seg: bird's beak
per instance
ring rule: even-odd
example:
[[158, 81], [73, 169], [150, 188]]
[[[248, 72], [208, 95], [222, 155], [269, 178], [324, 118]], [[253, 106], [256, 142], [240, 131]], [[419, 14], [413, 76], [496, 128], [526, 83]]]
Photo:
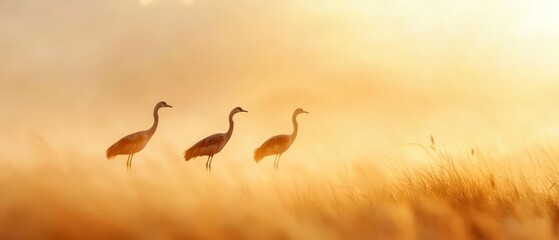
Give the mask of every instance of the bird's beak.
[[306, 111], [305, 111], [302, 112], [308, 114], [310, 113]]
[[241, 112], [245, 112], [247, 113], [249, 112], [243, 109], [241, 109]]
[[170, 105], [166, 105], [166, 107], [172, 108], [172, 106]]

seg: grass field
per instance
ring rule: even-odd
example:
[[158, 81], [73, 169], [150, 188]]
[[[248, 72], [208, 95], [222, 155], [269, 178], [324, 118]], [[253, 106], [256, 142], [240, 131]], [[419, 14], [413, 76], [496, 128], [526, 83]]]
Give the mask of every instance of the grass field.
[[97, 159], [51, 152], [43, 156], [39, 164], [31, 165], [4, 164], [0, 173], [2, 196], [0, 200], [0, 239], [131, 239], [380, 239], [556, 239], [559, 216], [558, 171], [554, 163], [558, 156], [550, 146], [523, 150], [527, 159], [520, 159], [508, 156], [494, 156], [477, 149], [449, 151], [438, 149], [433, 143], [422, 146], [429, 161], [419, 166], [408, 167], [405, 159], [388, 157], [384, 160], [361, 160], [344, 163], [335, 168], [311, 168], [285, 161], [277, 173], [273, 171], [271, 159], [248, 170], [226, 168], [214, 163], [214, 171], [210, 174], [203, 171], [203, 160], [198, 159], [199, 164], [191, 164], [178, 161], [174, 164], [137, 165], [132, 172], [126, 172], [123, 159], [117, 159], [118, 163]]

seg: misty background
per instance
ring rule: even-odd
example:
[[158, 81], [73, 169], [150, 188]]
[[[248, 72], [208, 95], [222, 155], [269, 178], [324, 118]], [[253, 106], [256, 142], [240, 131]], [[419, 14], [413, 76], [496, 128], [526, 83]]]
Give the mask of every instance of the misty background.
[[242, 106], [249, 114], [236, 114], [233, 138], [215, 160], [230, 164], [252, 164], [252, 151], [270, 136], [292, 132], [291, 114], [298, 106], [312, 113], [299, 116], [300, 130], [298, 138], [282, 161], [294, 163], [303, 161], [318, 162], [349, 161], [405, 151], [405, 143], [427, 143], [430, 134], [449, 147], [477, 147], [502, 151], [525, 145], [555, 140], [559, 134], [559, 115], [554, 105], [559, 99], [559, 22], [550, 9], [559, 6], [551, 1], [411, 1], [310, 0], [298, 1], [246, 0], [144, 1], [126, 0], [58, 1], [0, 0], [0, 140], [1, 158], [6, 161], [36, 161], [37, 154], [69, 153], [103, 161], [106, 148], [125, 135], [148, 128], [152, 123], [152, 109], [158, 101], [164, 100], [174, 108], [160, 110], [160, 126], [146, 149], [135, 156], [135, 162], [150, 161], [180, 162], [183, 151], [204, 137], [227, 130], [227, 115], [233, 107]]

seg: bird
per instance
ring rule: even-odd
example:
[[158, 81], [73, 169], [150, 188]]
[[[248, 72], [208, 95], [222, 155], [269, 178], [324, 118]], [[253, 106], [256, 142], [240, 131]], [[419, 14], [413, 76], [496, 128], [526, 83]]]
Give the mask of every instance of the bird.
[[304, 113], [308, 114], [308, 112], [298, 107], [294, 112], [292, 116], [292, 120], [294, 128], [292, 134], [288, 135], [289, 134], [278, 135], [271, 138], [265, 141], [259, 148], [255, 149], [254, 154], [254, 159], [257, 163], [261, 161], [264, 157], [272, 155], [276, 155], [274, 163], [274, 167], [276, 171], [279, 169], [279, 161], [283, 153], [288, 150], [296, 138], [298, 131], [297, 115]]
[[195, 158], [201, 156], [208, 156], [206, 164], [206, 171], [211, 171], [211, 165], [213, 160], [213, 156], [221, 151], [232, 136], [234, 126], [233, 117], [236, 113], [243, 112], [248, 112], [240, 107], [236, 107], [230, 112], [229, 117], [229, 130], [225, 133], [218, 133], [207, 137], [201, 140], [191, 147], [184, 152], [184, 157], [185, 161], [189, 161], [190, 159]]
[[150, 139], [154, 134], [157, 128], [159, 120], [158, 109], [166, 107], [171, 108], [173, 107], [162, 101], [156, 104], [154, 108], [153, 113], [154, 120], [153, 124], [149, 129], [130, 134], [122, 138], [115, 143], [106, 150], [106, 156], [109, 160], [113, 158], [118, 155], [128, 155], [127, 165], [127, 169], [130, 171], [132, 167], [132, 159], [134, 154], [142, 150], [147, 144]]

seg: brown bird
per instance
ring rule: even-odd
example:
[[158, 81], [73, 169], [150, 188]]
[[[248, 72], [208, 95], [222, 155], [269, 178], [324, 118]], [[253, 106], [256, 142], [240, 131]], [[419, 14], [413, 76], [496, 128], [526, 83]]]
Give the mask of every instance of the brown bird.
[[272, 155], [276, 155], [274, 163], [274, 167], [277, 171], [279, 168], [279, 161], [283, 153], [288, 150], [291, 145], [297, 137], [298, 129], [298, 124], [296, 118], [298, 114], [305, 113], [309, 113], [298, 107], [293, 113], [292, 120], [294, 127], [293, 133], [290, 135], [285, 134], [283, 135], [278, 135], [271, 138], [264, 142], [260, 147], [255, 150], [254, 155], [254, 159], [257, 163], [261, 161], [264, 157]]
[[190, 159], [195, 158], [199, 156], [208, 156], [206, 164], [206, 170], [211, 172], [211, 164], [213, 160], [213, 156], [221, 151], [226, 144], [229, 140], [231, 138], [234, 126], [233, 117], [236, 113], [243, 112], [248, 112], [240, 107], [236, 107], [230, 112], [229, 117], [229, 130], [225, 133], [220, 133], [212, 135], [203, 139], [190, 148], [184, 152], [184, 157], [185, 161], [189, 161]]
[[165, 102], [161, 101], [162, 102], [157, 103], [153, 111], [153, 115], [154, 119], [153, 125], [147, 130], [138, 132], [128, 135], [124, 137], [108, 148], [106, 152], [106, 158], [111, 159], [118, 155], [128, 155], [127, 165], [127, 169], [130, 170], [132, 166], [132, 159], [134, 154], [142, 150], [146, 146], [148, 142], [155, 132], [157, 128], [159, 119], [158, 112], [160, 108], [166, 107], [173, 108]]

